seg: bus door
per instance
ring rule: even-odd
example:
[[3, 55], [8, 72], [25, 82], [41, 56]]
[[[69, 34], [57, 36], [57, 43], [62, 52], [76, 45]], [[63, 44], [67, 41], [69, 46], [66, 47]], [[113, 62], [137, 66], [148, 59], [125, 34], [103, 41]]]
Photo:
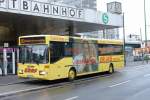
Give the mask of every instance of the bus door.
[[[69, 68], [67, 67], [63, 67], [66, 66], [70, 65], [72, 64], [72, 60], [71, 59], [67, 60], [69, 59], [67, 58], [72, 58], [72, 43], [64, 42], [51, 42], [50, 45], [50, 61], [52, 65], [53, 63], [53, 66], [51, 67], [55, 73], [52, 75], [62, 77], [66, 75], [66, 74], [63, 72]], [[63, 61], [60, 61], [61, 60]], [[59, 61], [61, 62], [58, 62]]]
[[53, 63], [53, 66], [51, 67], [55, 73], [52, 75], [60, 77], [61, 76], [63, 71], [62, 72], [62, 68], [60, 64], [59, 63], [55, 63], [58, 61], [62, 59], [63, 57], [64, 59], [64, 44], [66, 43], [60, 42], [51, 42], [50, 45], [50, 61], [52, 65]]

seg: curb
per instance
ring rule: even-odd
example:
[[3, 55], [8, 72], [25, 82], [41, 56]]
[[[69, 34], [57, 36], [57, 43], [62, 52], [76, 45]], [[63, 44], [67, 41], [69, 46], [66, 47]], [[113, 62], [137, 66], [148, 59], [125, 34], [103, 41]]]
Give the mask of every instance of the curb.
[[25, 81], [15, 82], [3, 84], [0, 84], [0, 86], [5, 86], [17, 84], [29, 82], [36, 81], [34, 80], [27, 80], [29, 81]]
[[17, 94], [26, 93], [27, 92], [31, 92], [44, 89], [54, 87], [59, 87], [65, 84], [66, 85], [70, 83], [68, 82], [64, 82], [66, 83], [61, 83], [52, 85], [39, 87], [35, 88], [27, 89], [22, 90], [14, 91], [3, 93], [0, 94], [0, 98], [5, 98], [3, 97], [11, 96]]
[[104, 76], [108, 77], [106, 76], [112, 76], [108, 74], [109, 75], [102, 75], [93, 77], [87, 78], [76, 80], [72, 82], [65, 82], [51, 85], [38, 87], [36, 88], [25, 89], [23, 90], [14, 91], [3, 93], [0, 94], [0, 98], [3, 98], [8, 96], [12, 96], [18, 94], [30, 92], [36, 91], [48, 88], [51, 88], [54, 87], [52, 88], [57, 87], [62, 87], [63, 85], [67, 85], [80, 83], [80, 81], [85, 82], [92, 81], [100, 77], [106, 77]]

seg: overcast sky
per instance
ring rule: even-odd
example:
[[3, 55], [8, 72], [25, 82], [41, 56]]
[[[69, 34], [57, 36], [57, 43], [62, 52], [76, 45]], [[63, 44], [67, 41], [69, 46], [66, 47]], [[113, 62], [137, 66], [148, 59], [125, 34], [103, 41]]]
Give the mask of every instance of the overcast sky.
[[[140, 34], [140, 27], [142, 31], [142, 38], [145, 39], [145, 35], [144, 35], [145, 33], [144, 28], [145, 30], [144, 25], [144, 0], [101, 0], [97, 0], [98, 10], [103, 11], [107, 11], [106, 8], [106, 3], [114, 1], [118, 1], [123, 3], [122, 4], [123, 11], [125, 14], [125, 24], [126, 34]], [[146, 1], [146, 5], [147, 19], [147, 26], [148, 24], [147, 29], [148, 39], [150, 39], [150, 8], [149, 3], [150, 5], [150, 0], [145, 0]]]

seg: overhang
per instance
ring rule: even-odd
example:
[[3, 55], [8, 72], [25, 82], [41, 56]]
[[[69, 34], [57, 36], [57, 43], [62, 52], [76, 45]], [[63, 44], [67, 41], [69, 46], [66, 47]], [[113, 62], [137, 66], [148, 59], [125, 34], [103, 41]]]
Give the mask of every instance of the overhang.
[[59, 4], [51, 4], [43, 2], [39, 2], [31, 0], [3, 0], [3, 2], [0, 2], [0, 25], [9, 26], [13, 27], [17, 29], [17, 32], [44, 32], [42, 33], [51, 32], [57, 32], [58, 30], [63, 32], [67, 30], [69, 26], [73, 26], [76, 28], [76, 32], [81, 32], [96, 31], [102, 29], [106, 29], [122, 27], [122, 16], [108, 13], [99, 12], [94, 10], [86, 9], [81, 9], [73, 7], [67, 5]]

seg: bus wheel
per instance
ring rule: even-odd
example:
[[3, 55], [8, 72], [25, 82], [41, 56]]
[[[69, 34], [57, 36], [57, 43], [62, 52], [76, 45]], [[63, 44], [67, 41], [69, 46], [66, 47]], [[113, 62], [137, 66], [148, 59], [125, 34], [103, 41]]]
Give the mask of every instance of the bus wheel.
[[76, 71], [74, 69], [70, 69], [68, 75], [68, 77], [69, 81], [73, 81], [75, 79], [76, 75]]
[[108, 73], [109, 71], [109, 75], [110, 74], [114, 73], [114, 68], [112, 64], [110, 64], [109, 69]]

